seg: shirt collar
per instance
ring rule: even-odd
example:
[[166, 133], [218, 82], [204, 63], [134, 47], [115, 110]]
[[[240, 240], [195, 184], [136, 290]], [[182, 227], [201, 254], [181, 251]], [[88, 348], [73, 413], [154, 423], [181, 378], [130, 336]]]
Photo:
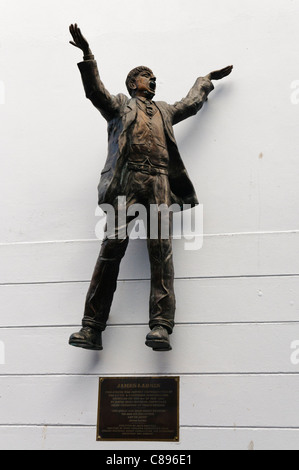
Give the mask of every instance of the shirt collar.
[[144, 103], [149, 102], [147, 103], [153, 104], [153, 101], [148, 99], [144, 97], [137, 97], [137, 100], [139, 100]]

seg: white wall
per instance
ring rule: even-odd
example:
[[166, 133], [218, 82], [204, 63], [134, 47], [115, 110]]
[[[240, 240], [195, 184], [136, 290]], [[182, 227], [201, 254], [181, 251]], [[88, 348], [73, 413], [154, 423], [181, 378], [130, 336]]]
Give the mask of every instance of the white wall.
[[[116, 443], [95, 443], [98, 376], [181, 375], [181, 443], [166, 445], [170, 449], [299, 449], [299, 365], [291, 363], [292, 342], [299, 339], [299, 269], [298, 152], [299, 146], [297, 92], [290, 87], [299, 77], [298, 53], [299, 33], [299, 0], [151, 0], [105, 0], [0, 0], [0, 150], [1, 154], [0, 203], [2, 222], [0, 229], [0, 287], [1, 301], [0, 340], [5, 349], [5, 358], [0, 358], [0, 449], [113, 449]], [[107, 142], [106, 123], [85, 98], [77, 65], [82, 53], [69, 45], [68, 25], [77, 21], [88, 38], [97, 59], [103, 81], [112, 93], [126, 92], [124, 82], [128, 71], [140, 64], [151, 66], [158, 77], [157, 99], [172, 102], [183, 97], [200, 74], [234, 63], [234, 75], [219, 83], [200, 114], [175, 128], [180, 149], [204, 208], [204, 247], [198, 252], [185, 252], [183, 241], [174, 241], [178, 324], [172, 338], [173, 352], [157, 355], [144, 346], [147, 324], [149, 269], [144, 242], [133, 242], [122, 265], [119, 286], [101, 354], [68, 347], [68, 336], [80, 326], [85, 295], [99, 248], [95, 235], [96, 188], [106, 155]], [[132, 443], [131, 448], [166, 448], [164, 443]]]

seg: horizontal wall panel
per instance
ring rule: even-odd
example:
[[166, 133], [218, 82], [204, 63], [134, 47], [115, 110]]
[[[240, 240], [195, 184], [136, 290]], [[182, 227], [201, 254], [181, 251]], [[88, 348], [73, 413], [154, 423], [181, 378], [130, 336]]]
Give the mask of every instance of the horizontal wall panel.
[[[176, 280], [175, 285], [177, 304], [176, 319], [177, 323], [253, 322], [298, 321], [299, 297], [299, 276], [294, 277], [193, 279], [187, 280]], [[88, 282], [70, 283], [19, 285], [0, 285], [0, 297], [3, 306], [0, 319], [0, 326], [39, 326], [72, 325], [80, 323], [83, 313], [85, 299], [89, 284]], [[119, 281], [109, 320], [110, 324], [131, 324], [146, 323], [148, 314], [149, 281]]]
[[[299, 381], [299, 375], [247, 376], [243, 375], [219, 376], [208, 375], [206, 376], [187, 376], [181, 377], [180, 397], [180, 425], [184, 427], [260, 427], [299, 428], [299, 403], [298, 399]], [[79, 376], [0, 377], [1, 396], [0, 405], [1, 425], [66, 425], [95, 426], [97, 421], [98, 377], [94, 376]]]
[[[145, 450], [169, 450], [173, 451], [192, 450], [289, 450], [299, 450], [299, 430], [291, 429], [280, 430], [276, 429], [229, 429], [223, 428], [217, 429], [181, 428], [180, 433], [180, 443], [148, 442], [95, 442], [96, 427], [58, 427], [48, 426], [0, 427], [0, 450], [89, 450], [108, 451], [107, 457], [112, 457], [119, 450]], [[138, 454], [134, 453], [133, 456], [138, 458]]]
[[299, 323], [292, 324], [249, 324], [177, 325], [171, 340], [174, 349], [168, 353], [155, 352], [145, 346], [145, 337], [149, 329], [143, 326], [114, 326], [107, 328], [103, 335], [104, 351], [88, 351], [68, 346], [69, 336], [75, 332], [75, 328], [48, 328], [0, 329], [0, 343], [5, 346], [5, 364], [0, 365], [0, 374], [124, 374], [143, 374], [146, 370], [146, 374], [207, 373], [279, 373], [299, 372], [299, 365], [294, 365], [291, 361], [291, 355], [295, 353], [291, 348], [292, 343], [299, 340]]
[[[299, 232], [289, 232], [285, 233], [243, 234], [211, 236], [204, 237], [204, 241], [202, 250], [186, 251], [186, 242], [182, 240], [174, 240], [174, 257], [176, 278], [193, 277], [216, 277], [253, 275], [294, 275], [299, 274]], [[0, 283], [21, 283], [67, 281], [86, 281], [90, 279], [94, 268], [100, 247], [100, 241], [77, 241], [72, 242], [61, 242], [5, 245], [0, 246], [0, 260], [1, 264]], [[120, 279], [149, 279], [149, 263], [147, 257], [145, 240], [136, 240], [131, 242], [121, 267]]]

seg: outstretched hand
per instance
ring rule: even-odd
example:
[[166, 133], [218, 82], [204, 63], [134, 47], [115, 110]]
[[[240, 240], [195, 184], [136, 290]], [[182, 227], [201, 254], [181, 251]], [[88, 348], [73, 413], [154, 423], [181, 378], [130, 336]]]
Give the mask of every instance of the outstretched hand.
[[230, 75], [233, 69], [233, 66], [229, 66], [224, 68], [223, 69], [212, 72], [206, 76], [211, 80], [218, 80], [222, 79], [227, 76]]
[[73, 38], [73, 41], [70, 41], [70, 44], [82, 50], [85, 56], [91, 54], [91, 52], [88, 41], [86, 39], [81, 32], [81, 31], [77, 24], [73, 24], [75, 25], [71, 25], [69, 29], [71, 34]]

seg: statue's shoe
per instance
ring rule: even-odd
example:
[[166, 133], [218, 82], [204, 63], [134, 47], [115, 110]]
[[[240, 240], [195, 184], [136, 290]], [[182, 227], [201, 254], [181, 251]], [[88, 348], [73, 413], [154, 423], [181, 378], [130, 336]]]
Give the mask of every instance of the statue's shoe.
[[89, 327], [83, 327], [79, 332], [72, 335], [69, 340], [69, 344], [72, 346], [90, 350], [103, 350], [102, 341], [102, 332]]
[[172, 350], [169, 339], [169, 334], [167, 330], [167, 329], [162, 326], [157, 326], [152, 329], [152, 330], [147, 336], [145, 345], [151, 348], [155, 351], [168, 351]]

